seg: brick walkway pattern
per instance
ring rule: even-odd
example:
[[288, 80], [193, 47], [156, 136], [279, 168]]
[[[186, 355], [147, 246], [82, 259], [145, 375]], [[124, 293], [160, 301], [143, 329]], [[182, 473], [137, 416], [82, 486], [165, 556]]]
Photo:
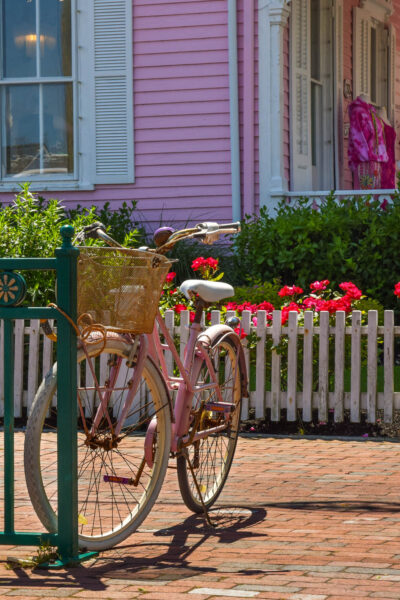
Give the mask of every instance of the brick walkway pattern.
[[[212, 517], [217, 524], [215, 531], [206, 525], [202, 517], [192, 515], [181, 502], [172, 461], [159, 501], [138, 532], [121, 545], [80, 566], [60, 571], [31, 570], [27, 568], [7, 568], [6, 559], [9, 555], [23, 557], [33, 553], [36, 549], [0, 547], [0, 598], [52, 598], [178, 600], [221, 600], [249, 598], [287, 600], [400, 599], [400, 445], [394, 442], [364, 439], [338, 440], [280, 437], [243, 436], [239, 440], [237, 453], [228, 482]], [[22, 531], [42, 531], [32, 512], [21, 472], [23, 432], [16, 436], [16, 471], [18, 503], [16, 510], [16, 529]]]

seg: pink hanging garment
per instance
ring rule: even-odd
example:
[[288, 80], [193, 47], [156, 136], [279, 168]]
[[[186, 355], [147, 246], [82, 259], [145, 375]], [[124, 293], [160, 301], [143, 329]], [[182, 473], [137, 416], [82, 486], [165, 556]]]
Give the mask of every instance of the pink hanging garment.
[[384, 121], [382, 121], [384, 126], [384, 132], [388, 157], [387, 162], [381, 162], [381, 189], [394, 189], [396, 186], [396, 172], [395, 149], [395, 145], [396, 131], [392, 126]]
[[[377, 115], [374, 107], [358, 97], [348, 107], [350, 122], [348, 154], [349, 158], [349, 165], [352, 171], [355, 172], [355, 184], [361, 186], [363, 181], [365, 185], [368, 183], [368, 189], [372, 189], [375, 184], [381, 185], [381, 167], [377, 167], [376, 163], [383, 163], [388, 161], [383, 124]], [[360, 163], [374, 163], [368, 167], [364, 166], [359, 168]], [[373, 182], [365, 180], [365, 176], [370, 177]], [[365, 181], [361, 180], [359, 176], [364, 177]]]

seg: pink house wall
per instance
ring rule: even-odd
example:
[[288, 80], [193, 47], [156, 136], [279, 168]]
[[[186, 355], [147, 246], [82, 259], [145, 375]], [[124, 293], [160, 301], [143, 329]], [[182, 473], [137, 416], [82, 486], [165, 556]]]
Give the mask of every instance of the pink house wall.
[[127, 185], [100, 185], [92, 191], [46, 192], [45, 197], [57, 197], [65, 203], [88, 205], [110, 201], [116, 206], [127, 200], [136, 200], [138, 211], [151, 228], [173, 222], [196, 222], [207, 219], [228, 220], [232, 218], [230, 160], [228, 33], [227, 2], [219, 0], [133, 0], [133, 47], [135, 174], [135, 183]]

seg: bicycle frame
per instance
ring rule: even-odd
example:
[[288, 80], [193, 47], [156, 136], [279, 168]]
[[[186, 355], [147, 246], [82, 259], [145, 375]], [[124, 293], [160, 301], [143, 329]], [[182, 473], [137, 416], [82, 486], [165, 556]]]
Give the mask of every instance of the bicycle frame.
[[[138, 355], [133, 379], [118, 421], [114, 426], [112, 430], [115, 437], [119, 435], [126, 416], [135, 396], [141, 378], [146, 356], [150, 355], [159, 367], [169, 391], [177, 392], [173, 410], [172, 434], [171, 439], [171, 452], [175, 453], [185, 446], [219, 431], [226, 429], [228, 421], [226, 413], [224, 423], [215, 427], [188, 434], [191, 415], [192, 399], [195, 392], [203, 390], [216, 389], [217, 402], [223, 402], [216, 372], [207, 350], [201, 343], [197, 343], [198, 337], [202, 330], [200, 323], [195, 320], [190, 326], [190, 333], [188, 342], [185, 349], [183, 362], [180, 357], [170, 334], [161, 315], [158, 310], [152, 334], [141, 334]], [[104, 415], [112, 428], [107, 408], [117, 378], [122, 359], [118, 358], [111, 370], [109, 382], [103, 387], [99, 386], [91, 360], [88, 360], [94, 381], [94, 386], [99, 394], [100, 402], [90, 432], [86, 432], [89, 438], [94, 437], [97, 428]], [[177, 364], [180, 377], [169, 376], [164, 354], [165, 349], [171, 351], [174, 360]], [[211, 377], [211, 382], [199, 386], [195, 386], [203, 363], [205, 362]], [[150, 426], [145, 442], [145, 456], [150, 458], [155, 422]], [[239, 352], [237, 354], [233, 381], [236, 381], [236, 372], [238, 368]], [[221, 325], [221, 334], [226, 333], [227, 329], [226, 325]], [[165, 342], [161, 343], [159, 330], [164, 337]], [[83, 417], [83, 407], [80, 408]]]

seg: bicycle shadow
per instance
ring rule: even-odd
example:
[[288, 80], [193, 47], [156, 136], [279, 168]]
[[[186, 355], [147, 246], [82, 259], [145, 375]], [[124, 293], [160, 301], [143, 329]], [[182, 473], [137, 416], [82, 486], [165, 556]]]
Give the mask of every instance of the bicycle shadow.
[[[250, 530], [265, 520], [267, 513], [264, 507], [230, 506], [224, 505], [209, 511], [212, 520], [216, 527], [208, 525], [203, 515], [191, 515], [182, 522], [171, 527], [152, 531], [152, 535], [157, 538], [172, 538], [167, 540], [143, 542], [138, 544], [134, 542], [135, 533], [131, 544], [123, 544], [103, 553], [89, 565], [84, 563], [61, 571], [39, 569], [32, 574], [29, 570], [19, 567], [11, 569], [8, 576], [0, 575], [0, 588], [11, 586], [15, 588], [22, 587], [31, 588], [55, 587], [99, 591], [107, 589], [107, 584], [101, 579], [124, 579], [135, 584], [150, 582], [165, 582], [218, 572], [218, 568], [210, 564], [204, 567], [192, 564], [189, 559], [192, 553], [211, 538], [218, 538], [218, 543], [232, 543], [245, 538], [254, 539], [258, 537], [265, 537], [265, 533]], [[267, 573], [258, 569], [238, 568], [235, 572], [244, 575], [248, 574]], [[143, 557], [144, 549], [151, 550], [151, 556]], [[192, 536], [196, 539], [193, 543], [188, 539]], [[167, 547], [162, 551], [160, 547]]]
[[[166, 550], [148, 558], [138, 557], [123, 558], [123, 570], [113, 562], [108, 576], [114, 578], [130, 578], [169, 580], [180, 579], [206, 573], [218, 573], [218, 568], [210, 565], [206, 567], [193, 565], [189, 560], [191, 555], [211, 538], [218, 538], [217, 543], [229, 544], [246, 538], [253, 539], [260, 537], [265, 537], [265, 533], [249, 530], [265, 520], [267, 513], [264, 507], [251, 507], [239, 505], [225, 505], [210, 510], [209, 515], [215, 527], [209, 525], [202, 514], [190, 516], [182, 522], [173, 526], [154, 531], [153, 536], [157, 538], [170, 538], [167, 542], [160, 541], [131, 545], [122, 545], [115, 549], [123, 552], [131, 548], [140, 553], [141, 548], [150, 548], [166, 546]], [[243, 575], [264, 572], [256, 569], [236, 569], [234, 571]], [[102, 561], [108, 561], [112, 557], [103, 557], [96, 562], [97, 566]], [[194, 542], [188, 539], [194, 536]]]

